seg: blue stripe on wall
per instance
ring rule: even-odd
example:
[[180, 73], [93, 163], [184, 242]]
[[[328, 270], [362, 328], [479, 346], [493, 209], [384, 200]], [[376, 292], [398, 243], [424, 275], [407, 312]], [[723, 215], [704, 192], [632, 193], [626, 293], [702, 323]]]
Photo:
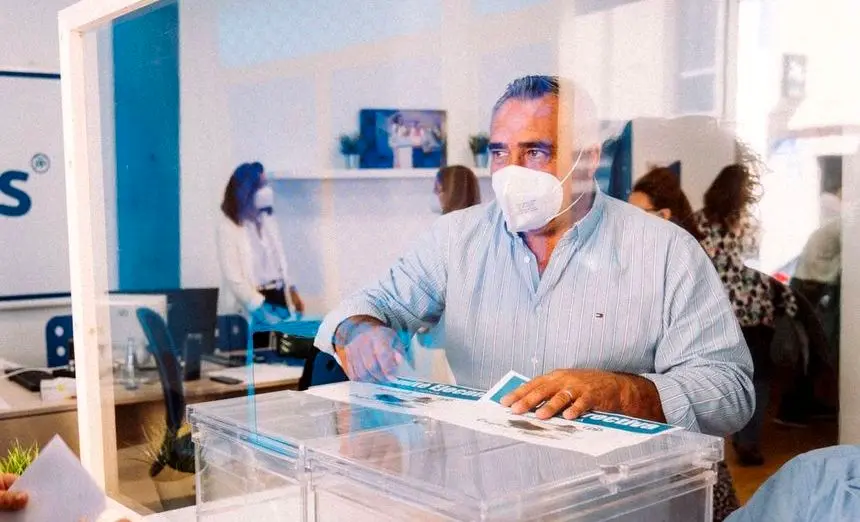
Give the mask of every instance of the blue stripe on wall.
[[118, 260], [119, 289], [127, 291], [180, 287], [180, 216], [179, 125], [178, 8], [175, 1], [140, 14], [116, 21], [113, 27], [114, 93], [115, 105]]

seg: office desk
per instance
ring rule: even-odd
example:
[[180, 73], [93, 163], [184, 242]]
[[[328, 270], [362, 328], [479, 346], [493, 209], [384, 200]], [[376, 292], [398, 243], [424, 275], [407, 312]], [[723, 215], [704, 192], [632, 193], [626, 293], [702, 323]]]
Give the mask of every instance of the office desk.
[[[23, 444], [35, 442], [41, 446], [47, 443], [54, 434], [60, 434], [74, 451], [78, 453], [76, 399], [46, 402], [42, 401], [39, 393], [31, 392], [7, 379], [0, 379], [0, 398], [9, 404], [9, 408], [0, 410], [0, 452], [5, 452], [9, 445], [17, 439]], [[120, 384], [113, 385], [113, 402], [116, 408], [117, 438], [119, 447], [140, 443], [144, 434], [142, 428], [155, 424], [163, 426], [165, 413], [162, 390], [157, 371], [141, 373], [152, 382], [141, 384], [137, 390], [127, 390]], [[184, 382], [185, 401], [190, 404], [244, 395], [248, 389], [246, 384], [227, 385], [209, 380], [208, 375], [225, 367], [204, 360], [201, 369], [201, 380]], [[254, 384], [258, 393], [296, 388], [298, 377]], [[297, 375], [302, 371], [297, 367]]]

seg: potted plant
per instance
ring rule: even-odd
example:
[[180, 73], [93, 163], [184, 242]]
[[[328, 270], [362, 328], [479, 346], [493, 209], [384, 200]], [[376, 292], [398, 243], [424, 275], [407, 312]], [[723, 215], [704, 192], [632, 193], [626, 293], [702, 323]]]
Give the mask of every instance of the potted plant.
[[365, 148], [365, 143], [359, 132], [351, 135], [343, 134], [339, 137], [340, 147], [340, 153], [344, 156], [345, 160], [346, 168], [351, 169], [359, 168], [359, 160], [361, 155]]
[[479, 168], [486, 168], [488, 164], [488, 156], [489, 136], [485, 133], [469, 136], [469, 145], [475, 161], [475, 166]]
[[5, 458], [0, 459], [0, 473], [10, 473], [21, 476], [27, 468], [39, 455], [39, 448], [35, 443], [29, 447], [23, 447], [17, 439], [9, 449]]
[[144, 462], [150, 465], [149, 474], [154, 484], [163, 508], [167, 510], [177, 509], [190, 506], [195, 504], [195, 463], [193, 443], [191, 439], [190, 428], [184, 424], [177, 433], [166, 433], [166, 429], [148, 427], [144, 429], [146, 441], [141, 450]]

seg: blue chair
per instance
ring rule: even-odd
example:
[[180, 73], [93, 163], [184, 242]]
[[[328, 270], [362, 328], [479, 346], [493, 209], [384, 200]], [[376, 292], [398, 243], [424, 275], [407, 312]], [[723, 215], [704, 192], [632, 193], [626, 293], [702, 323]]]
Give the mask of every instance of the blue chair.
[[148, 349], [155, 359], [163, 392], [166, 411], [166, 432], [159, 456], [150, 466], [150, 477], [158, 475], [164, 467], [170, 467], [180, 471], [194, 473], [194, 449], [190, 434], [180, 436], [179, 432], [183, 424], [186, 406], [184, 395], [183, 376], [177, 350], [164, 319], [151, 309], [138, 308], [136, 314], [148, 342]]
[[67, 366], [69, 362], [68, 344], [73, 335], [73, 320], [71, 315], [64, 315], [62, 316], [54, 316], [47, 321], [45, 328], [45, 338], [47, 354], [47, 367], [53, 367]]
[[217, 317], [217, 329], [218, 333], [216, 343], [217, 349], [223, 351], [240, 350], [244, 350], [246, 347], [249, 329], [248, 321], [242, 316], [235, 313], [230, 315], [222, 315]]
[[317, 349], [313, 347], [313, 352], [310, 356], [306, 358], [303, 373], [300, 379], [297, 387], [300, 392], [306, 390], [310, 387], [348, 381], [349, 379], [333, 356]]

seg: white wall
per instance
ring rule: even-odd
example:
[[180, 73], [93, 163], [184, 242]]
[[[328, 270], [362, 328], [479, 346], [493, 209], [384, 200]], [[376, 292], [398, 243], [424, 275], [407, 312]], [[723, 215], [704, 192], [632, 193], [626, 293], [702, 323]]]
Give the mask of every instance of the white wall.
[[[0, 215], [0, 291], [0, 295], [13, 295], [64, 292], [69, 290], [69, 265], [67, 240], [63, 150], [61, 124], [60, 84], [59, 80], [0, 77], [0, 112], [3, 116], [4, 136], [0, 143], [0, 174], [11, 170], [24, 172], [29, 177], [24, 181], [15, 182], [14, 187], [26, 194], [30, 206], [26, 214], [15, 216]], [[31, 160], [37, 153], [49, 157], [50, 168], [42, 173], [31, 166]], [[0, 191], [0, 205], [18, 208], [22, 203]]]
[[73, 3], [77, 0], [40, 0], [36, 1], [20, 0], [3, 0], [0, 15], [0, 70], [18, 70], [55, 73], [59, 72], [59, 43], [57, 25], [57, 12]]
[[[777, 269], [798, 255], [810, 234], [819, 226], [819, 171], [815, 156], [819, 154], [843, 154], [843, 150], [827, 150], [824, 140], [808, 139], [786, 140], [794, 131], [843, 124], [860, 124], [860, 99], [855, 94], [860, 87], [860, 73], [853, 68], [843, 66], [860, 43], [860, 36], [855, 27], [860, 11], [860, 4], [852, 0], [830, 0], [823, 2], [808, 2], [804, 0], [741, 0], [740, 6], [739, 42], [738, 135], [757, 150], [769, 163], [770, 171], [762, 177], [763, 196], [760, 206], [763, 237], [761, 248], [761, 269]], [[783, 100], [781, 96], [784, 54], [799, 54], [807, 57], [806, 94], [802, 101]]]
[[[466, 137], [486, 129], [490, 106], [509, 80], [524, 73], [553, 73], [557, 71], [553, 28], [534, 23], [557, 11], [557, 2], [537, 2], [525, 11], [509, 11], [494, 16], [470, 11], [488, 6], [448, 0], [412, 2], [409, 10], [399, 3], [377, 8], [370, 16], [362, 7], [359, 20], [347, 22], [348, 3], [321, 2], [301, 21], [277, 2], [264, 1], [252, 3], [224, 0], [216, 3], [188, 2], [180, 3], [182, 160], [182, 281], [187, 286], [214, 285], [219, 279], [214, 240], [218, 205], [231, 170], [240, 162], [258, 158], [271, 171], [302, 169], [324, 170], [339, 167], [342, 161], [336, 149], [336, 135], [358, 129], [358, 111], [362, 108], [430, 108], [448, 110], [449, 163], [472, 164]], [[431, 224], [432, 179], [396, 180], [276, 181], [276, 208], [295, 280], [318, 310], [323, 310], [382, 270], [407, 246], [410, 240]], [[323, 23], [337, 35], [332, 41], [315, 39]], [[295, 40], [290, 33], [312, 34], [308, 42]], [[491, 197], [489, 183], [483, 182], [485, 201]], [[254, 26], [253, 39], [242, 30]]]
[[[27, 172], [30, 178], [20, 186], [32, 200], [31, 210], [22, 217], [0, 217], [0, 296], [65, 292], [69, 291], [69, 268], [60, 91], [60, 80], [0, 77], [0, 112], [6, 130], [0, 144], [0, 173], [11, 169]], [[59, 73], [57, 11], [71, 4], [76, 0], [41, 0], [37, 2], [18, 0], [4, 0], [0, 17], [0, 71]], [[58, 301], [8, 302], [0, 303], [0, 357], [26, 365], [43, 366], [46, 360], [44, 323], [52, 316], [71, 314], [67, 299]], [[108, 75], [100, 78], [105, 96], [107, 133], [103, 149], [109, 186], [113, 186], [112, 117], [112, 78]], [[38, 174], [29, 163], [36, 152], [47, 154], [51, 163], [50, 170]], [[92, 67], [110, 70], [111, 56], [92, 53]], [[98, 36], [100, 45], [110, 51], [110, 31]], [[88, 90], [88, 102], [95, 103], [92, 90]], [[0, 203], [10, 203], [7, 197], [0, 195]], [[115, 242], [109, 252], [115, 252]], [[109, 203], [115, 198], [108, 194]]]
[[[0, 143], [0, 174], [10, 169], [28, 173], [27, 181], [15, 183], [15, 187], [26, 193], [31, 202], [30, 211], [21, 216], [0, 216], [0, 243], [5, 246], [0, 253], [0, 295], [66, 292], [69, 287], [69, 278], [61, 121], [60, 82], [55, 79], [43, 79], [0, 77], [0, 107], [5, 133]], [[0, 71], [59, 73], [57, 25], [57, 11], [71, 4], [74, 0], [48, 0], [37, 2], [21, 0], [5, 0], [0, 15]], [[40, 173], [31, 166], [31, 160], [37, 153], [46, 154], [50, 162], [50, 169]], [[18, 201], [0, 192], [0, 204], [18, 206]]]
[[[500, 1], [420, 0], [372, 4], [331, 0], [292, 2], [288, 8], [278, 1], [187, 0], [180, 3], [182, 225], [182, 281], [184, 286], [211, 286], [219, 282], [214, 235], [222, 192], [232, 169], [242, 161], [259, 160], [271, 171], [323, 171], [342, 166], [336, 147], [337, 134], [358, 130], [358, 111], [363, 108], [441, 108], [448, 112], [449, 163], [472, 164], [466, 137], [488, 128], [490, 107], [509, 81], [524, 74], [562, 73], [576, 77], [594, 96], [604, 118], [629, 119], [642, 115], [668, 117], [674, 116], [675, 28], [676, 0], [613, 1], [614, 9], [592, 11], [580, 19], [572, 15], [574, 2], [559, 0], [512, 0]], [[431, 179], [276, 181], [276, 207], [295, 279], [317, 311], [324, 310], [383, 270], [430, 223]], [[488, 182], [482, 187], [485, 200], [492, 196]]]
[[682, 187], [694, 209], [701, 208], [704, 193], [722, 168], [735, 161], [735, 140], [731, 130], [721, 128], [718, 122], [713, 118], [705, 116], [689, 116], [675, 119], [653, 118], [640, 118], [633, 121], [633, 175], [634, 181], [648, 172], [651, 166], [665, 166], [675, 161], [681, 161], [681, 177]]

